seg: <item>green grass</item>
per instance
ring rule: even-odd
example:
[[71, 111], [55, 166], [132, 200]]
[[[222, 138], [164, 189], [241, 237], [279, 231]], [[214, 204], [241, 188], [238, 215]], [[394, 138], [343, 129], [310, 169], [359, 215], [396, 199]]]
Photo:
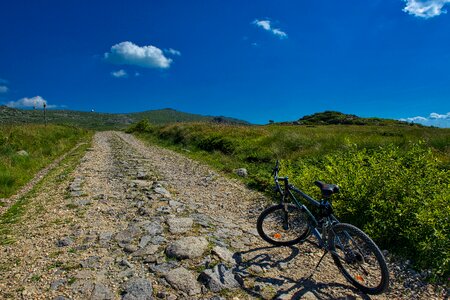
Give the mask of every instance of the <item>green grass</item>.
[[269, 173], [276, 159], [282, 159], [281, 176], [287, 175], [294, 184], [315, 197], [320, 197], [319, 190], [312, 183], [317, 180], [340, 184], [342, 192], [335, 197], [335, 210], [341, 220], [354, 224], [366, 231], [380, 246], [410, 258], [418, 268], [433, 268], [435, 278], [447, 278], [450, 274], [450, 188], [450, 129], [446, 129], [412, 126], [360, 126], [342, 125], [320, 126], [227, 126], [199, 124], [175, 124], [164, 126], [153, 126], [142, 122], [128, 129], [142, 139], [177, 150], [233, 176], [233, 169], [246, 167], [250, 176], [242, 180], [253, 188], [269, 193], [273, 184]]
[[[72, 148], [79, 142], [87, 139], [90, 133], [85, 130], [69, 126], [47, 125], [0, 125], [0, 198], [8, 197], [14, 194], [17, 190], [31, 179], [41, 169]], [[21, 150], [25, 150], [28, 154], [27, 156], [21, 156], [17, 153]]]
[[[11, 207], [0, 216], [0, 245], [5, 245], [15, 243], [15, 236], [17, 232], [14, 227], [21, 222], [28, 209], [32, 208], [36, 211], [37, 207], [42, 206], [32, 202], [37, 193], [50, 184], [58, 184], [57, 178], [58, 178], [62, 175], [72, 171], [75, 167], [89, 146], [89, 143], [87, 143], [78, 148], [72, 155], [68, 156], [61, 162], [59, 166], [48, 173], [46, 177], [34, 186], [32, 190], [22, 197], [17, 200]], [[86, 141], [90, 142], [90, 138]], [[35, 216], [36, 212], [34, 212]]]

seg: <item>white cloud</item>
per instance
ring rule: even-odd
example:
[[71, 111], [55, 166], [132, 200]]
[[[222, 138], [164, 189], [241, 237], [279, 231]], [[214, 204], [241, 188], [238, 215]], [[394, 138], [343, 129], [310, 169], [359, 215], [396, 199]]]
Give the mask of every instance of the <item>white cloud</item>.
[[435, 112], [431, 113], [429, 117], [431, 118], [429, 119], [450, 119], [450, 112], [449, 112], [446, 114], [442, 114], [434, 113]]
[[43, 108], [44, 103], [48, 106], [45, 107], [50, 108], [55, 108], [58, 106], [54, 105], [48, 105], [48, 104], [47, 101], [40, 96], [34, 96], [36, 97], [29, 98], [25, 97], [20, 99], [16, 101], [11, 101], [7, 103], [6, 102], [6, 106], [13, 108], [29, 108], [34, 107], [39, 108]]
[[288, 37], [287, 33], [278, 28], [273, 28], [273, 27], [270, 20], [259, 20], [257, 19], [253, 21], [253, 24], [267, 31], [268, 31], [277, 36], [281, 39], [286, 38]]
[[403, 0], [407, 3], [403, 11], [408, 13], [417, 17], [425, 18], [426, 19], [441, 15], [443, 13], [448, 12], [443, 8], [446, 4], [450, 3], [450, 0]]
[[446, 114], [440, 114], [433, 112], [427, 117], [418, 116], [400, 119], [402, 121], [410, 122], [413, 123], [417, 123], [429, 126], [434, 126], [439, 127], [450, 128], [450, 111]]
[[7, 90], [9, 90], [7, 86], [0, 85], [0, 93], [5, 93], [9, 91]]
[[109, 62], [114, 64], [125, 65], [134, 65], [146, 68], [159, 68], [164, 69], [169, 68], [171, 63], [172, 63], [172, 59], [165, 57], [162, 50], [156, 47], [151, 45], [145, 46], [139, 46], [131, 42], [127, 41], [126, 42], [122, 42], [111, 47], [111, 52], [107, 53], [104, 53], [104, 59]]
[[177, 50], [170, 48], [169, 49], [165, 49], [164, 52], [175, 56], [181, 56], [181, 52]]
[[126, 71], [122, 69], [120, 70], [111, 72], [111, 74], [113, 77], [120, 78], [124, 78], [128, 77], [128, 75]]

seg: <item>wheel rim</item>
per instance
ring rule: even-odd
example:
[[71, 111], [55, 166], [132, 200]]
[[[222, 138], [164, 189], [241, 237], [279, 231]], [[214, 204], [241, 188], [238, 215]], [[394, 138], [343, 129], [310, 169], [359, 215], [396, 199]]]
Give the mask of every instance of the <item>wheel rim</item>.
[[371, 245], [362, 238], [351, 231], [344, 230], [336, 232], [335, 233], [333, 244], [334, 244], [335, 257], [339, 259], [343, 273], [348, 279], [361, 286], [371, 289], [377, 289], [382, 283], [382, 269], [378, 258], [372, 245]]
[[301, 210], [296, 207], [288, 206], [285, 212], [284, 208], [277, 209], [268, 214], [264, 219], [262, 226], [263, 231], [267, 237], [274, 241], [282, 243], [292, 241], [298, 239], [304, 234], [307, 229], [307, 222], [305, 219], [305, 214]]

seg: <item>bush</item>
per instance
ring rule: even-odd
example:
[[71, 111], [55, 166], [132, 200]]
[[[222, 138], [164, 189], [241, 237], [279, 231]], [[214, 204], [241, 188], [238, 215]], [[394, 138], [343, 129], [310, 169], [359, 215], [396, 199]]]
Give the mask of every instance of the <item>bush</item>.
[[327, 155], [320, 161], [290, 161], [285, 163], [286, 169], [282, 172], [290, 175], [295, 185], [318, 196], [318, 189], [310, 184], [317, 179], [339, 184], [342, 193], [335, 196], [335, 212], [342, 220], [357, 225], [374, 238], [381, 247], [388, 248], [412, 258], [419, 268], [432, 268], [437, 276], [449, 276], [450, 263], [450, 219], [450, 206], [448, 202], [450, 198], [450, 172], [441, 167], [432, 152], [423, 142], [413, 143], [406, 152], [393, 144], [370, 151], [352, 146], [348, 150]]

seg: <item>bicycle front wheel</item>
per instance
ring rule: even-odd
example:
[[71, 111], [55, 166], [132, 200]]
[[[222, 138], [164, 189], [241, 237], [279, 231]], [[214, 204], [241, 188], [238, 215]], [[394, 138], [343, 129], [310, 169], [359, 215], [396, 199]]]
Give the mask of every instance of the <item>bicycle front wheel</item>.
[[262, 212], [257, 221], [257, 231], [262, 238], [269, 243], [276, 246], [286, 246], [293, 245], [302, 241], [307, 237], [309, 233], [308, 218], [307, 214], [300, 208], [293, 204], [279, 204], [268, 208]]
[[358, 228], [352, 225], [343, 223], [338, 223], [332, 227], [329, 236], [329, 246], [335, 263], [346, 279], [356, 287], [367, 294], [378, 294], [382, 293], [388, 288], [389, 282], [389, 272], [383, 255], [375, 243], [362, 231]]

